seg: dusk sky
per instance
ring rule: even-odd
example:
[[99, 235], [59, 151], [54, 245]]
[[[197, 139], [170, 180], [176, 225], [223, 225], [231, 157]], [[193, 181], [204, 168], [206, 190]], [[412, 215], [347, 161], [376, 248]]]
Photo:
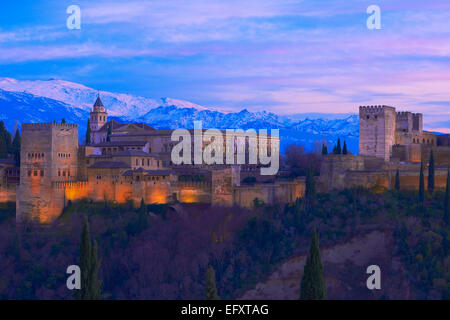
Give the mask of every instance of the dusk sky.
[[[252, 111], [265, 110], [281, 114], [313, 112], [338, 113], [356, 113], [359, 105], [392, 105], [399, 109], [424, 113], [426, 128], [450, 133], [450, 0], [389, 0], [350, 0], [340, 1], [318, 0], [199, 0], [117, 1], [31, 1], [2, 1], [0, 12], [0, 76], [31, 80], [55, 78], [76, 82], [101, 90], [127, 93], [154, 98], [171, 97], [222, 110], [236, 111], [246, 108]], [[81, 30], [70, 30], [66, 27], [67, 7], [73, 3], [81, 7]], [[377, 4], [381, 9], [382, 30], [368, 30], [366, 8]]]

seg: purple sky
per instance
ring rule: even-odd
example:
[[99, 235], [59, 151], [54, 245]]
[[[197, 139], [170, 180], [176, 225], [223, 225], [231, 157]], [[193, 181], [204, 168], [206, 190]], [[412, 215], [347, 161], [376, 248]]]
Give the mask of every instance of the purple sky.
[[[153, 1], [76, 1], [81, 9], [81, 30], [68, 30], [66, 26], [66, 9], [73, 1], [7, 1], [0, 12], [0, 76], [22, 79], [41, 79], [56, 78], [77, 82], [102, 90], [130, 93], [150, 97], [172, 97], [223, 110], [265, 110], [283, 114], [314, 112], [338, 113], [357, 112], [359, 105], [393, 105], [399, 109], [424, 113], [426, 129], [450, 132], [450, 2], [446, 0], [421, 1], [415, 0], [376, 1], [282, 0], [177, 0]], [[378, 5], [381, 9], [382, 30], [367, 30], [368, 5]]]

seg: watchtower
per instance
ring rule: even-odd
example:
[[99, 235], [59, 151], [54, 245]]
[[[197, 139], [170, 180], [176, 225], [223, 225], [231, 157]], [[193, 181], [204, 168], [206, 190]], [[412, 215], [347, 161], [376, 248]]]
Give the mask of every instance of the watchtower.
[[386, 106], [360, 106], [359, 111], [359, 155], [373, 156], [381, 158], [389, 162], [392, 151], [392, 147], [395, 143], [396, 117], [396, 111], [394, 107]]
[[71, 181], [76, 179], [78, 172], [78, 126], [73, 124], [53, 123], [37, 123], [35, 124], [22, 124], [22, 130], [20, 176], [20, 183], [17, 195], [17, 213], [16, 218], [18, 222], [26, 220], [36, 221], [42, 223], [50, 222], [56, 218], [61, 212], [61, 206], [64, 206], [64, 201], [60, 204], [56, 204], [53, 192], [52, 183], [60, 181]]

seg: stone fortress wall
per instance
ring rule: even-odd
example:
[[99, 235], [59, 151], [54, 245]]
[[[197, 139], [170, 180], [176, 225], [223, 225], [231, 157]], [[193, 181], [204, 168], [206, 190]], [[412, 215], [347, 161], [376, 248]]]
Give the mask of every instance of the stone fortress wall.
[[[16, 183], [12, 186], [19, 187], [16, 194], [14, 187], [9, 186], [10, 192], [1, 192], [0, 202], [16, 201], [17, 221], [36, 221], [42, 223], [50, 223], [58, 217], [70, 201], [86, 200], [100, 202], [126, 203], [131, 201], [137, 207], [143, 198], [145, 203], [168, 203], [176, 201], [187, 203], [209, 203], [213, 205], [237, 206], [252, 206], [253, 202], [246, 201], [246, 197], [250, 195], [258, 196], [267, 203], [291, 201], [301, 195], [302, 187], [284, 184], [265, 186], [266, 193], [251, 192], [250, 190], [260, 190], [258, 186], [249, 186], [240, 189], [240, 165], [226, 165], [174, 166], [170, 160], [170, 153], [174, 143], [171, 139], [172, 130], [156, 130], [144, 124], [121, 124], [107, 119], [107, 112], [99, 96], [94, 105], [90, 116], [91, 142], [86, 145], [78, 145], [78, 126], [69, 124], [51, 123], [23, 124], [22, 129], [22, 137], [20, 175], [20, 184]], [[0, 184], [0, 191], [8, 186]], [[276, 198], [266, 194], [277, 194]]]
[[435, 182], [436, 188], [446, 188], [447, 171], [450, 166], [450, 139], [448, 135], [438, 136], [434, 133], [423, 131], [423, 118], [422, 114], [407, 112], [396, 112], [395, 108], [387, 106], [361, 106], [359, 110], [360, 129], [359, 146], [359, 156], [349, 155], [327, 155], [323, 160], [319, 182], [320, 187], [322, 191], [357, 186], [368, 188], [390, 189], [394, 188], [396, 172], [399, 171], [401, 188], [415, 190], [419, 188], [421, 162], [424, 166], [425, 186], [427, 188], [429, 159], [432, 151], [435, 163]]
[[[16, 201], [17, 221], [31, 220], [46, 223], [55, 221], [69, 201], [87, 200], [101, 202], [125, 203], [130, 201], [137, 206], [143, 198], [145, 203], [196, 202], [217, 205], [252, 207], [256, 198], [269, 204], [278, 203], [292, 203], [305, 193], [305, 178], [290, 180], [277, 180], [241, 185], [242, 177], [260, 170], [252, 167], [241, 174], [242, 165], [224, 165], [174, 166], [170, 160], [170, 152], [174, 143], [170, 140], [171, 130], [156, 130], [144, 124], [122, 124], [107, 120], [107, 113], [98, 97], [90, 117], [92, 133], [90, 144], [78, 146], [78, 129], [76, 125], [56, 123], [22, 124], [22, 143], [19, 185], [19, 169], [6, 160], [0, 161], [0, 202]], [[425, 185], [427, 181], [428, 160], [432, 150], [435, 159], [437, 188], [445, 187], [448, 168], [450, 164], [450, 137], [422, 131], [422, 115], [408, 112], [396, 112], [395, 108], [386, 106], [360, 107], [360, 155], [332, 155], [324, 156], [317, 189], [323, 192], [357, 186], [382, 190], [394, 188], [396, 171], [400, 173], [401, 187], [407, 189], [419, 189], [420, 162], [424, 163]]]

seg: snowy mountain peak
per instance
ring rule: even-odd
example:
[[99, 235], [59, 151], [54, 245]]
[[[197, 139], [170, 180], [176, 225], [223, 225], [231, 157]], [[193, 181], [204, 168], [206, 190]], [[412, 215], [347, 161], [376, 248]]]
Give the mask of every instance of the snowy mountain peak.
[[[282, 147], [292, 143], [303, 144], [308, 147], [325, 140], [331, 145], [339, 138], [346, 140], [351, 152], [357, 152], [358, 118], [355, 114], [340, 118], [315, 116], [311, 117], [299, 115], [282, 116], [266, 111], [252, 112], [246, 109], [236, 112], [223, 112], [211, 109], [186, 101], [166, 97], [160, 99], [156, 99], [134, 96], [129, 94], [101, 91], [100, 96], [111, 117], [119, 121], [131, 121], [144, 122], [158, 129], [193, 128], [193, 121], [203, 121], [203, 128], [232, 129], [279, 129], [282, 143]], [[63, 117], [69, 122], [78, 124], [80, 139], [84, 136], [89, 112], [97, 97], [97, 90], [80, 84], [67, 81], [54, 79], [33, 81], [8, 78], [0, 78], [0, 117], [11, 129], [16, 120], [20, 123], [29, 122], [45, 122], [60, 121]]]

